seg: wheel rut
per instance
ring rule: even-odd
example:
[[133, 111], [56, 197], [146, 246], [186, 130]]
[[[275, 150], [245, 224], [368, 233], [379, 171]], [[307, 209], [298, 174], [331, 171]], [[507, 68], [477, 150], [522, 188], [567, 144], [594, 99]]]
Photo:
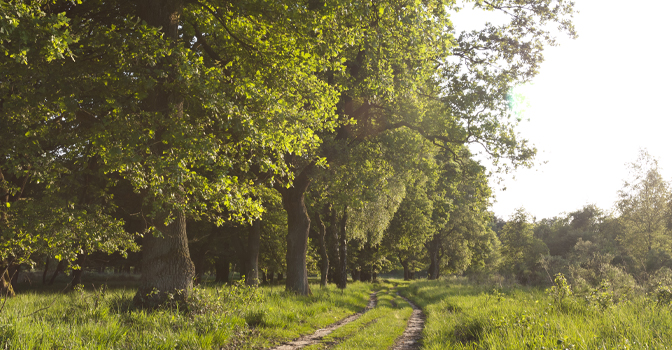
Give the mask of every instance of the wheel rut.
[[290, 342], [272, 348], [269, 350], [296, 350], [311, 345], [320, 343], [323, 338], [331, 333], [335, 330], [347, 324], [356, 320], [368, 311], [372, 309], [376, 306], [377, 302], [376, 296], [377, 292], [370, 293], [369, 301], [365, 309], [332, 324], [324, 328], [318, 330], [311, 334], [303, 336]]
[[425, 316], [420, 307], [419, 307], [408, 299], [397, 292], [397, 295], [406, 301], [414, 309], [403, 334], [396, 340], [392, 350], [413, 350], [420, 349], [422, 335], [422, 331], [424, 327], [425, 320]]

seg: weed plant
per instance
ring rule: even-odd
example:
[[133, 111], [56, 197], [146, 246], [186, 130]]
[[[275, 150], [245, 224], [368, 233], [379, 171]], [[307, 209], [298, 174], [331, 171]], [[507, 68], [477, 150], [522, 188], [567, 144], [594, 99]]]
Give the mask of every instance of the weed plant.
[[[632, 296], [628, 299], [615, 298], [608, 285], [600, 286], [583, 295], [576, 295], [563, 276], [556, 276], [555, 287], [545, 290], [521, 287], [498, 288], [493, 285], [475, 285], [459, 279], [446, 279], [438, 281], [419, 281], [400, 290], [421, 306], [427, 315], [423, 341], [425, 349], [648, 349], [669, 349], [672, 343], [672, 316], [669, 302], [641, 295]], [[663, 291], [661, 299], [667, 295]]]
[[0, 314], [0, 349], [207, 349], [224, 348], [239, 349], [268, 347], [314, 331], [360, 310], [366, 306], [372, 285], [353, 282], [345, 292], [332, 287], [322, 288], [313, 285], [313, 296], [304, 297], [288, 294], [277, 288], [263, 287], [251, 288], [239, 283], [227, 286], [198, 287], [185, 303], [176, 302], [154, 310], [147, 310], [134, 307], [132, 303], [135, 290], [108, 290], [104, 287], [98, 287], [93, 290], [76, 289], [68, 294], [23, 293], [7, 300]]

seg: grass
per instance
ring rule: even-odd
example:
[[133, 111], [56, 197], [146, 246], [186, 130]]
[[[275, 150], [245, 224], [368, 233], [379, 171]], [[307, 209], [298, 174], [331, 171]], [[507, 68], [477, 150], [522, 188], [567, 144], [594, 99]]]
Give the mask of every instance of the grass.
[[570, 295], [560, 298], [555, 294], [538, 289], [515, 287], [500, 289], [493, 286], [473, 285], [457, 279], [448, 280], [415, 282], [401, 289], [402, 294], [410, 298], [423, 308], [427, 316], [423, 337], [424, 349], [644, 349], [672, 349], [672, 316], [669, 306], [659, 305], [654, 301], [642, 296], [614, 305], [608, 305], [588, 301], [584, 298]]
[[366, 305], [374, 284], [352, 283], [344, 292], [333, 287], [323, 288], [313, 285], [313, 296], [303, 297], [285, 293], [280, 287], [247, 288], [239, 284], [231, 286], [213, 286], [197, 289], [188, 303], [151, 311], [132, 307], [133, 289], [113, 289], [97, 288], [90, 290], [81, 289], [67, 294], [46, 292], [42, 290], [35, 292], [24, 292], [8, 300], [0, 313], [0, 348], [25, 349], [210, 349], [218, 348], [255, 349], [269, 347], [314, 331], [363, 309]]
[[383, 283], [377, 295], [377, 307], [369, 311], [356, 320], [337, 329], [323, 339], [323, 343], [303, 348], [307, 350], [330, 349], [372, 349], [388, 349], [403, 332], [413, 311], [409, 304], [396, 295], [396, 289], [392, 288], [390, 284]]
[[397, 291], [416, 302], [427, 315], [422, 349], [672, 349], [672, 313], [670, 303], [661, 303], [645, 296], [634, 296], [627, 300], [614, 304], [597, 292], [583, 296], [572, 295], [568, 289], [544, 290], [514, 286], [505, 287], [485, 284], [472, 284], [456, 278], [437, 281], [362, 283], [351, 283], [345, 291], [313, 285], [313, 296], [304, 297], [285, 293], [280, 286], [252, 288], [237, 284], [227, 286], [215, 285], [196, 289], [188, 303], [151, 311], [135, 308], [131, 305], [135, 289], [90, 287], [66, 294], [44, 290], [23, 292], [7, 301], [0, 313], [0, 349], [255, 349], [268, 348], [313, 332], [363, 309], [372, 290], [378, 290], [378, 305], [355, 321], [341, 327], [324, 338], [322, 343], [305, 348], [309, 350], [330, 349], [388, 349], [403, 332], [412, 312], [410, 306], [397, 295]]

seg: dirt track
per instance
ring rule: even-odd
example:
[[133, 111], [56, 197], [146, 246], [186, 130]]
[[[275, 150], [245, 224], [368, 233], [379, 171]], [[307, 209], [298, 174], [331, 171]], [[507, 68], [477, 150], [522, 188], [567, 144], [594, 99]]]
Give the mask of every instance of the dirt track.
[[403, 350], [420, 349], [420, 341], [422, 337], [422, 331], [424, 327], [425, 316], [421, 309], [411, 301], [397, 293], [400, 297], [410, 304], [413, 309], [413, 312], [409, 320], [406, 328], [402, 336], [397, 339], [392, 349], [395, 350]]
[[376, 292], [370, 294], [369, 302], [366, 308], [359, 312], [334, 323], [322, 329], [319, 329], [312, 334], [303, 336], [288, 343], [273, 348], [270, 350], [294, 350], [303, 348], [303, 347], [319, 343], [323, 338], [342, 326], [356, 320], [366, 312], [375, 307], [377, 303]]
[[[271, 350], [297, 350], [307, 346], [320, 343], [324, 337], [341, 327], [356, 320], [366, 312], [376, 307], [377, 301], [376, 292], [370, 294], [369, 303], [365, 309], [357, 313], [347, 317], [322, 329], [319, 329], [312, 334], [303, 336], [297, 339], [270, 349]], [[413, 312], [410, 318], [403, 334], [394, 343], [393, 350], [403, 350], [420, 349], [421, 334], [424, 327], [425, 318], [424, 314], [420, 308], [408, 299], [396, 293], [413, 308]]]

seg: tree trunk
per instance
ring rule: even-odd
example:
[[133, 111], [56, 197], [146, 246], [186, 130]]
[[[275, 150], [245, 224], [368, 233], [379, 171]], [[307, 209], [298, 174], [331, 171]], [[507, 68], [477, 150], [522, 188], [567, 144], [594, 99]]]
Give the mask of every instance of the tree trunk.
[[215, 262], [215, 267], [216, 273], [215, 282], [222, 283], [229, 283], [230, 267], [230, 263], [228, 257], [221, 254]]
[[[138, 304], [151, 307], [164, 302], [169, 293], [178, 299], [186, 297], [192, 289], [195, 270], [194, 265], [190, 258], [184, 212], [176, 210], [174, 221], [165, 226], [162, 217], [156, 218], [156, 227], [162, 234], [162, 238], [146, 234], [143, 244], [142, 272], [140, 286], [134, 300]], [[177, 68], [171, 56], [162, 59], [155, 67], [164, 71], [166, 77], [160, 79], [143, 102], [143, 107], [146, 111], [165, 115], [166, 125], [177, 123], [183, 118], [183, 100], [179, 91], [172, 85], [178, 76]], [[182, 0], [146, 0], [138, 3], [139, 17], [149, 25], [160, 29], [165, 39], [170, 40], [173, 45], [178, 45], [179, 33], [179, 21], [184, 5]], [[152, 148], [153, 157], [163, 157], [164, 152], [172, 146], [158, 141]], [[161, 141], [163, 130], [159, 125], [155, 138]], [[182, 193], [175, 193], [177, 200], [181, 200]]]
[[347, 211], [347, 207], [345, 207], [343, 213], [340, 224], [339, 246], [340, 256], [339, 272], [340, 272], [338, 284], [338, 288], [345, 289], [347, 286], [347, 244], [346, 227], [348, 216]]
[[323, 288], [327, 286], [327, 282], [329, 267], [329, 258], [327, 253], [326, 238], [326, 228], [323, 221], [321, 219], [319, 213], [317, 213], [316, 216], [319, 231], [318, 234], [318, 241], [320, 249], [321, 263], [321, 277], [320, 284]]
[[411, 275], [408, 262], [404, 260], [400, 257], [400, 262], [403, 267], [404, 273], [404, 280], [408, 281], [409, 280], [411, 279]]
[[17, 285], [19, 278], [20, 271], [21, 265], [14, 263], [9, 265], [9, 271], [10, 281], [13, 287]]
[[77, 254], [77, 257], [76, 262], [79, 267], [79, 269], [77, 269], [73, 270], [73, 278], [70, 285], [70, 289], [74, 289], [77, 285], [82, 284], [82, 276], [84, 268], [84, 264], [87, 256], [85, 252], [81, 254]]
[[11, 297], [15, 297], [15, 292], [11, 280], [12, 278], [9, 273], [9, 268], [10, 264], [6, 263], [2, 263], [4, 264], [0, 264], [0, 298]]
[[54, 282], [59, 273], [63, 272], [65, 267], [65, 260], [62, 260], [58, 262], [56, 269], [49, 282], [48, 281], [48, 285], [53, 285]]
[[258, 262], [260, 246], [261, 232], [261, 220], [255, 220], [249, 230], [248, 237], [248, 247], [247, 252], [248, 260], [246, 265], [247, 269], [245, 281], [247, 285], [254, 286], [259, 285], [259, 271]]
[[270, 285], [271, 284], [273, 284], [274, 280], [275, 273], [274, 270], [269, 270], [268, 275]]
[[192, 260], [194, 266], [194, 285], [198, 285], [202, 283], [203, 277], [205, 272], [206, 260], [206, 251], [207, 241], [204, 245], [202, 242], [194, 253], [192, 255], [190, 250], [190, 256], [196, 255]]
[[308, 282], [306, 259], [310, 226], [310, 219], [307, 213], [304, 200], [304, 195], [310, 183], [308, 173], [315, 164], [311, 163], [296, 177], [291, 188], [278, 187], [278, 189], [282, 196], [283, 206], [287, 213], [287, 220], [288, 227], [286, 260], [287, 266], [286, 291], [302, 295], [310, 295], [311, 291]]
[[169, 292], [174, 298], [181, 299], [186, 298], [193, 286], [193, 278], [195, 274], [195, 268], [189, 253], [186, 230], [186, 222], [183, 212], [178, 212], [173, 222], [168, 225], [159, 224], [157, 228], [161, 232], [163, 237], [156, 237], [152, 235], [145, 235], [143, 242], [142, 273], [140, 286], [134, 300], [137, 304], [152, 307], [164, 302]]
[[427, 246], [430, 259], [430, 265], [428, 271], [428, 280], [434, 280], [438, 279], [439, 275], [440, 259], [439, 253], [440, 245], [440, 236], [435, 234], [430, 244]]
[[331, 273], [327, 275], [330, 282], [338, 284], [340, 280], [340, 256], [338, 235], [337, 216], [336, 211], [333, 207], [330, 208], [329, 221], [330, 225], [327, 229], [327, 241], [329, 249], [328, 255], [331, 260], [330, 267]]

